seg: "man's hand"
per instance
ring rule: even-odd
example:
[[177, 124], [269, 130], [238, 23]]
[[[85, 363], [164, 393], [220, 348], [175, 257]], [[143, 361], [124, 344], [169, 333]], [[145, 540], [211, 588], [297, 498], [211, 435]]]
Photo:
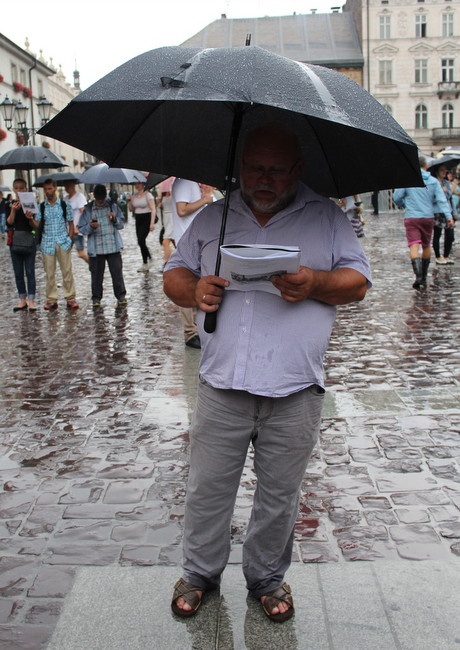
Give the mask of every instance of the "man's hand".
[[210, 276], [205, 276], [199, 279], [195, 288], [195, 299], [198, 308], [205, 312], [215, 312], [222, 301], [225, 288], [229, 285], [228, 281], [218, 276], [212, 275]]
[[298, 302], [310, 297], [314, 287], [314, 271], [307, 267], [301, 266], [297, 274], [288, 274], [272, 276], [271, 280], [273, 285], [279, 290], [283, 299], [289, 302]]
[[163, 277], [164, 287], [164, 291], [168, 297], [180, 307], [194, 307], [206, 312], [215, 312], [221, 303], [224, 290], [229, 283], [221, 277], [215, 276], [206, 276], [199, 278], [186, 268], [178, 267], [164, 272]]
[[310, 298], [332, 305], [345, 304], [363, 299], [367, 290], [367, 278], [355, 269], [343, 268], [331, 271], [316, 271], [308, 267], [301, 266], [297, 274], [285, 274], [281, 276], [273, 276], [271, 280], [273, 284], [280, 292], [282, 298], [288, 302], [298, 302]]

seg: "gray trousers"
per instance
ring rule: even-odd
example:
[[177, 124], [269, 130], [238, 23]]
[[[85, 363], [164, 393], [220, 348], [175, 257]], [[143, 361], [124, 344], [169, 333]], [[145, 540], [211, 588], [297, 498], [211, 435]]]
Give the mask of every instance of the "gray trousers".
[[248, 590], [257, 598], [281, 585], [291, 562], [295, 523], [297, 518], [300, 488], [311, 452], [318, 438], [324, 392], [319, 386], [313, 386], [284, 398], [261, 397], [242, 391], [214, 389], [201, 379], [190, 435], [190, 467], [186, 501], [183, 554], [184, 578], [194, 585], [205, 589], [219, 584], [230, 554], [230, 526], [237, 493], [248, 449], [252, 442], [254, 450], [254, 467], [257, 479], [252, 511], [243, 548], [243, 569]]

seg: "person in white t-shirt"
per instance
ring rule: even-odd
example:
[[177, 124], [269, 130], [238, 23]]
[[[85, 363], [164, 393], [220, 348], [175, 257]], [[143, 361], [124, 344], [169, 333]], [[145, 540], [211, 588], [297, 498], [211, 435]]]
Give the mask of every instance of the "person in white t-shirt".
[[[174, 238], [176, 246], [181, 238], [196, 216], [205, 206], [213, 202], [214, 198], [212, 187], [189, 180], [176, 178], [172, 186], [172, 210], [174, 230]], [[197, 330], [195, 317], [196, 315], [196, 309], [179, 307], [180, 312], [183, 325], [185, 344], [189, 347], [200, 349], [201, 345]]]
[[85, 197], [81, 192], [77, 191], [77, 185], [75, 181], [70, 180], [68, 181], [64, 181], [64, 186], [66, 193], [65, 199], [69, 202], [72, 208], [73, 218], [75, 233], [73, 237], [73, 243], [79, 257], [89, 264], [89, 257], [84, 248], [84, 239], [83, 235], [80, 235], [78, 229], [78, 225], [80, 217], [87, 202]]

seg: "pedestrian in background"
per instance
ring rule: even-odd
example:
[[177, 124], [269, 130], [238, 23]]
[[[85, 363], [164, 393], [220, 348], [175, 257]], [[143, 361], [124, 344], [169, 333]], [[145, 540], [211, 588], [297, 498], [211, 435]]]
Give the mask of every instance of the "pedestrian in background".
[[433, 230], [435, 210], [441, 210], [446, 219], [450, 218], [450, 209], [444, 193], [439, 182], [429, 173], [427, 159], [420, 155], [419, 160], [424, 187], [397, 188], [393, 194], [393, 200], [398, 207], [406, 209], [404, 222], [407, 242], [409, 249], [409, 255], [415, 277], [413, 288], [418, 289], [426, 287], [427, 275], [431, 257], [431, 241]]
[[447, 180], [449, 181], [452, 194], [452, 199], [453, 215], [455, 223], [458, 219], [459, 215], [460, 188], [460, 180], [456, 170], [449, 170], [447, 173]]
[[157, 210], [160, 214], [161, 227], [159, 240], [163, 250], [163, 255], [164, 263], [166, 263], [175, 248], [173, 215], [172, 198], [171, 190], [175, 178], [171, 177], [160, 183], [157, 188], [158, 195]]
[[4, 240], [7, 227], [6, 226], [6, 220], [7, 214], [9, 210], [9, 203], [5, 197], [4, 198], [3, 192], [0, 191], [0, 230], [2, 239]]
[[371, 202], [373, 209], [372, 215], [377, 216], [379, 215], [379, 192], [378, 190], [371, 192]]
[[[214, 201], [213, 188], [207, 185], [201, 185], [197, 182], [185, 179], [177, 178], [173, 181], [172, 190], [172, 211], [174, 230], [174, 239], [176, 246], [195, 218], [204, 207]], [[187, 307], [180, 306], [180, 314], [183, 327], [184, 338], [186, 346], [197, 349], [201, 348], [200, 339], [198, 335], [196, 321], [196, 309]]]
[[355, 233], [358, 238], [364, 237], [363, 209], [361, 200], [359, 195], [353, 195], [340, 200], [339, 205], [347, 216], [354, 229]]
[[126, 290], [123, 276], [121, 251], [124, 246], [119, 231], [124, 228], [124, 218], [121, 210], [117, 203], [113, 203], [107, 199], [107, 191], [105, 185], [97, 184], [94, 189], [94, 200], [85, 206], [80, 219], [80, 232], [89, 237], [87, 245], [91, 275], [92, 300], [93, 308], [100, 308], [103, 295], [103, 284], [106, 262], [112, 279], [113, 292], [118, 302], [118, 306], [123, 306], [127, 304], [126, 295]]
[[[454, 222], [451, 186], [447, 178], [447, 166], [444, 164], [431, 164], [429, 168], [431, 174], [440, 184], [443, 191], [449, 207], [450, 214], [449, 218], [444, 214], [441, 204], [436, 203], [434, 210], [433, 247], [437, 264], [443, 265], [450, 264], [454, 264], [454, 260], [450, 258], [450, 255], [455, 237], [454, 228]], [[444, 233], [443, 252], [442, 256], [440, 243], [443, 232]]]
[[135, 194], [127, 196], [129, 210], [134, 213], [137, 240], [142, 256], [142, 266], [137, 270], [140, 272], [148, 272], [152, 259], [150, 251], [146, 244], [146, 240], [149, 232], [153, 232], [155, 226], [156, 212], [155, 200], [152, 194], [146, 190], [145, 183], [139, 182], [135, 184], [136, 191]]
[[[35, 265], [36, 255], [36, 245], [31, 248], [30, 252], [15, 252], [14, 245], [14, 232], [26, 232], [33, 233], [37, 229], [39, 224], [32, 212], [28, 210], [24, 212], [18, 197], [18, 192], [27, 192], [27, 185], [25, 180], [19, 178], [14, 180], [13, 185], [13, 189], [16, 194], [17, 199], [11, 203], [10, 210], [6, 220], [9, 229], [12, 235], [10, 243], [10, 251], [15, 280], [19, 298], [19, 302], [13, 309], [14, 312], [24, 311], [35, 312], [36, 308], [35, 300], [36, 290]], [[27, 289], [26, 286], [25, 277], [27, 281]]]
[[84, 237], [80, 234], [78, 229], [80, 217], [87, 202], [85, 196], [77, 190], [77, 182], [70, 180], [64, 182], [64, 186], [66, 193], [64, 199], [70, 203], [72, 209], [74, 230], [73, 243], [79, 257], [89, 264], [89, 258], [84, 248]]
[[70, 203], [58, 198], [56, 181], [50, 178], [44, 181], [43, 189], [46, 198], [40, 205], [40, 209], [38, 214], [40, 247], [46, 279], [46, 302], [43, 308], [48, 311], [58, 309], [58, 289], [56, 279], [56, 265], [59, 264], [62, 277], [63, 290], [66, 303], [68, 309], [78, 309], [78, 304], [75, 298], [76, 293], [72, 267], [71, 249], [74, 233], [72, 208]]

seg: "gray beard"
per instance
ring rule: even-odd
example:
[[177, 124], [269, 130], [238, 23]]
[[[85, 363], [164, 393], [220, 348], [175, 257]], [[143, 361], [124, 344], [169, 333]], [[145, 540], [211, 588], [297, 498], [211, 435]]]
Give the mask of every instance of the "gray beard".
[[[265, 201], [262, 202], [257, 200], [254, 196], [249, 195], [245, 192], [243, 184], [241, 186], [241, 194], [244, 201], [248, 206], [250, 208], [261, 214], [275, 214], [286, 208], [291, 203], [292, 203], [297, 193], [297, 186], [291, 189], [281, 196], [276, 197], [272, 202], [268, 203]], [[254, 191], [266, 189], [261, 187]]]

